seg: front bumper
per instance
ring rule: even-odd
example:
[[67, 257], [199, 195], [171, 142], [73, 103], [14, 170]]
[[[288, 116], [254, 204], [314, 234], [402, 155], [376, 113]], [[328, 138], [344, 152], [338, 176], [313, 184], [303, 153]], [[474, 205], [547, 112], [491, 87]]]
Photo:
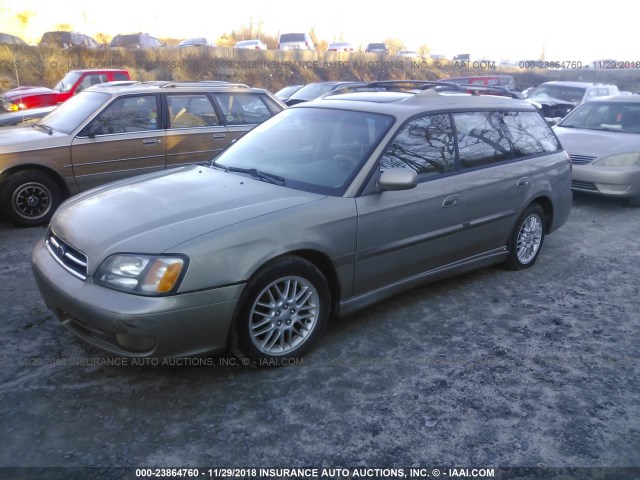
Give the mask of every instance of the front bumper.
[[115, 355], [130, 357], [177, 357], [224, 351], [236, 304], [245, 284], [241, 284], [163, 297], [145, 297], [112, 290], [93, 283], [90, 277], [83, 281], [71, 275], [56, 262], [40, 240], [33, 249], [32, 266], [37, 285], [46, 304], [70, 331], [92, 345]]
[[590, 165], [573, 165], [572, 178], [572, 190], [599, 194], [604, 196], [619, 197], [634, 197], [640, 195], [640, 167], [635, 166], [627, 167], [601, 167]]

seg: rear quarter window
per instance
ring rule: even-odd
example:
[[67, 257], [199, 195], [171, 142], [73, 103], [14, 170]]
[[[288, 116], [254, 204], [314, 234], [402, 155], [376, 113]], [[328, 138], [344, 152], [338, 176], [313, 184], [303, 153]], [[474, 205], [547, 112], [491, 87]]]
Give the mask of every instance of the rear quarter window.
[[522, 157], [554, 152], [561, 150], [560, 145], [556, 137], [549, 126], [538, 112], [507, 112], [502, 115], [503, 121], [503, 127], [506, 131], [507, 136], [513, 145], [514, 153], [516, 157]]
[[232, 93], [219, 93], [215, 95], [215, 100], [225, 119], [225, 122], [229, 125], [241, 125], [246, 124], [253, 125], [261, 123], [270, 118], [273, 114], [264, 102], [260, 95], [255, 94], [243, 93], [236, 94]]

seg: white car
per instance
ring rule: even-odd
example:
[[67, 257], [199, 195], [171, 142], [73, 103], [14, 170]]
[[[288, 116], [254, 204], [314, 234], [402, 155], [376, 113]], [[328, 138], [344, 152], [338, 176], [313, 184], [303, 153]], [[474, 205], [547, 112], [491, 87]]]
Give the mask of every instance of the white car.
[[267, 45], [259, 39], [253, 39], [249, 40], [245, 40], [237, 42], [234, 46], [234, 48], [243, 49], [266, 50], [268, 49]]
[[564, 148], [570, 155], [572, 162], [572, 190], [608, 196], [628, 198], [630, 206], [640, 207], [640, 96], [616, 96], [596, 99], [580, 105], [559, 123], [554, 129]]
[[288, 33], [280, 34], [277, 45], [278, 50], [315, 50], [315, 45], [309, 33], [304, 32], [300, 33]]
[[347, 42], [333, 42], [328, 45], [327, 50], [327, 51], [346, 52], [352, 52], [355, 50], [354, 49], [351, 43]]

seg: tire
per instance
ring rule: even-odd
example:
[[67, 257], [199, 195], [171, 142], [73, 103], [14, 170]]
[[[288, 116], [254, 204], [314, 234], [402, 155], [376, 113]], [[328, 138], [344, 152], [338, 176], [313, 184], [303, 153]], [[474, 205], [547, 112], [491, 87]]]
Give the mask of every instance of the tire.
[[47, 224], [55, 211], [62, 201], [63, 195], [61, 188], [51, 176], [43, 172], [34, 170], [28, 170], [15, 173], [7, 177], [2, 185], [1, 196], [4, 214], [8, 220], [18, 226], [28, 227]]
[[509, 241], [508, 246], [509, 255], [505, 263], [507, 268], [513, 270], [519, 270], [531, 267], [535, 264], [545, 237], [546, 225], [546, 216], [541, 206], [537, 204], [530, 204], [517, 221], [516, 226]]
[[243, 364], [259, 367], [285, 365], [290, 359], [299, 359], [322, 334], [329, 318], [331, 300], [327, 282], [321, 271], [313, 264], [301, 258], [293, 256], [287, 256], [265, 266], [252, 277], [240, 298], [231, 330], [229, 347], [232, 354], [241, 360]]
[[628, 202], [629, 206], [634, 207], [640, 207], [640, 194], [632, 198], [631, 196], [628, 200]]

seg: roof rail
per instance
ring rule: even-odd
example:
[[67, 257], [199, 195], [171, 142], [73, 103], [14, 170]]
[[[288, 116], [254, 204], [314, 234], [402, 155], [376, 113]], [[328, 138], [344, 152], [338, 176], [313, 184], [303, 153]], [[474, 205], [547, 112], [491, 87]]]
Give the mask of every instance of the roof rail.
[[116, 80], [114, 81], [104, 82], [91, 86], [91, 88], [99, 88], [122, 87], [126, 86], [149, 85], [156, 85], [162, 87], [172, 82], [157, 80], [144, 81], [126, 80]]
[[206, 85], [215, 85], [231, 87], [242, 88], [252, 88], [248, 85], [243, 83], [231, 83], [226, 81], [208, 80], [201, 81], [191, 81], [169, 82], [161, 87], [164, 88], [171, 88], [190, 87], [194, 87]]
[[518, 99], [523, 98], [519, 92], [511, 91], [504, 87], [500, 86], [470, 85], [463, 85], [443, 80], [434, 81], [426, 80], [385, 80], [381, 81], [374, 81], [363, 84], [351, 84], [342, 86], [323, 96], [329, 96], [344, 93], [347, 91], [406, 91], [427, 90], [432, 89], [436, 91], [453, 91], [463, 93], [469, 93], [473, 95], [480, 95], [480, 92], [491, 93]]

